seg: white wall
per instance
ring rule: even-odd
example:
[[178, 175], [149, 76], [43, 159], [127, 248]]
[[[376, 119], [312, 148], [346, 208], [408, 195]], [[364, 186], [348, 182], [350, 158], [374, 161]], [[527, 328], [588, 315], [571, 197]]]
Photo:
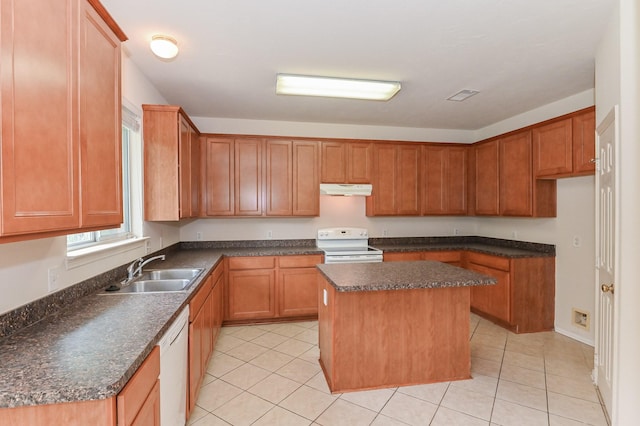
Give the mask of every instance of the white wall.
[[[0, 315], [48, 294], [48, 268], [58, 268], [59, 290], [126, 263], [145, 254], [144, 249], [121, 250], [116, 254], [92, 263], [78, 266], [72, 269], [66, 270], [66, 237], [62, 236], [15, 243], [0, 244]], [[128, 106], [141, 111], [141, 103], [166, 103], [166, 101], [137, 68], [133, 63], [123, 56], [123, 80], [122, 93]], [[151, 250], [156, 250], [162, 246], [170, 245], [179, 240], [179, 231], [176, 225], [145, 224], [144, 234], [152, 236], [150, 242]], [[141, 147], [137, 146], [137, 157], [140, 158]]]

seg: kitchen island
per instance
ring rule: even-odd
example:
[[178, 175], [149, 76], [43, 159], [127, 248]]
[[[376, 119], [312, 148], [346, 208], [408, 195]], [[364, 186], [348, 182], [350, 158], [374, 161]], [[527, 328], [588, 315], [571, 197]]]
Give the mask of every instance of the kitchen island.
[[318, 264], [319, 330], [320, 363], [332, 393], [466, 379], [470, 378], [470, 347], [469, 338], [470, 286], [495, 284], [495, 278], [435, 261], [412, 261], [406, 262], [339, 264]]

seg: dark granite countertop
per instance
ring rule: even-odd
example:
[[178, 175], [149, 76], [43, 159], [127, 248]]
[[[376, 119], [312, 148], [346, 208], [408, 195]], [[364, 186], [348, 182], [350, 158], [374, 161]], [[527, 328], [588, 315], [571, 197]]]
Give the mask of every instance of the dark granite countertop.
[[335, 289], [340, 292], [355, 292], [389, 290], [428, 289], [452, 287], [460, 287], [496, 284], [496, 279], [492, 277], [462, 268], [435, 261], [403, 261], [399, 262], [365, 263], [343, 264], [322, 264], [316, 266], [322, 274]]
[[[206, 270], [187, 291], [179, 293], [104, 295], [102, 289], [124, 277], [125, 265], [55, 293], [0, 316], [0, 407], [13, 407], [110, 398], [118, 393], [135, 372], [192, 297], [210, 271], [226, 256], [269, 256], [323, 254], [315, 246], [315, 240], [265, 240], [256, 241], [184, 242], [150, 255], [167, 254], [165, 262], [151, 264], [149, 268], [194, 267]], [[392, 238], [370, 239], [370, 244], [386, 251], [456, 250], [465, 249], [510, 257], [555, 256], [555, 246], [472, 237], [423, 237], [419, 238]], [[465, 281], [487, 284], [479, 274], [436, 262], [418, 262], [409, 268], [404, 266], [405, 276], [411, 277], [403, 284], [418, 287], [461, 285]], [[368, 281], [387, 290], [398, 286], [389, 276], [393, 274], [378, 273]], [[377, 265], [387, 271], [403, 269], [402, 262]], [[422, 267], [428, 268], [431, 282], [414, 281], [413, 276], [423, 276]], [[344, 270], [361, 279], [352, 282], [362, 286], [362, 275], [352, 273], [357, 265], [351, 265]], [[321, 265], [321, 272], [339, 270], [338, 265]], [[453, 273], [455, 278], [439, 275]], [[339, 274], [335, 280], [345, 282]]]

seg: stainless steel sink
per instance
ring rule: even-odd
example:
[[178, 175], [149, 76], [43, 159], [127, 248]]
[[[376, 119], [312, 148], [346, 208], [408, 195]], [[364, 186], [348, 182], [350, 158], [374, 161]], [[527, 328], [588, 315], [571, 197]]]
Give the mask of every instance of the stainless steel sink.
[[168, 292], [175, 292], [184, 291], [190, 284], [192, 280], [186, 279], [168, 279], [146, 280], [142, 279], [133, 282], [129, 285], [125, 286], [118, 291], [120, 293], [145, 293]]
[[189, 280], [198, 276], [203, 270], [199, 268], [177, 268], [175, 269], [166, 269], [148, 270], [143, 272], [140, 278], [142, 280], [164, 280], [181, 279], [185, 279]]
[[179, 292], [186, 291], [201, 273], [205, 270], [201, 268], [174, 268], [168, 269], [147, 270], [128, 284], [113, 285], [100, 294], [131, 294], [150, 293], [173, 292]]

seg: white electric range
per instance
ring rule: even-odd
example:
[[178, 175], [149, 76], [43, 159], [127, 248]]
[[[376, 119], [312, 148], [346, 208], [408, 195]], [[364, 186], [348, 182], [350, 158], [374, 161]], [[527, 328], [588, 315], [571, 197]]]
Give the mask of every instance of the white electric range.
[[325, 264], [346, 263], [374, 263], [383, 261], [383, 251], [368, 245], [368, 232], [366, 228], [346, 227], [335, 227], [333, 228], [322, 228], [317, 231], [316, 246], [324, 251]]

